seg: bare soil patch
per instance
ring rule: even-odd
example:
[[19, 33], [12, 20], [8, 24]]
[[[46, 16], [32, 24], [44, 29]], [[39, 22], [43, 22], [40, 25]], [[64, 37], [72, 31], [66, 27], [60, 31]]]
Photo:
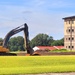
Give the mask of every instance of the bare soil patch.
[[[47, 52], [41, 51], [36, 53], [42, 55], [40, 56], [44, 56], [57, 55], [75, 55], [75, 52]], [[25, 56], [27, 54], [24, 52], [20, 53], [22, 52], [18, 53], [17, 54], [16, 52], [17, 56]]]

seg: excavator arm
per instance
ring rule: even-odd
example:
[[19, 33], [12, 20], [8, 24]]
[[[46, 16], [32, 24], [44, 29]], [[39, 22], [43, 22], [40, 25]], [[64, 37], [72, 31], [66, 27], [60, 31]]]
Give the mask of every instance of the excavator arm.
[[25, 47], [27, 51], [27, 55], [28, 54], [32, 55], [34, 51], [33, 50], [30, 46], [29, 41], [29, 36], [28, 27], [26, 23], [25, 24], [20, 26], [16, 28], [11, 30], [5, 37], [3, 43], [3, 47], [6, 48], [7, 48], [7, 44], [11, 36], [12, 36], [22, 31], [24, 31], [24, 33], [25, 39], [24, 37], [25, 43]]

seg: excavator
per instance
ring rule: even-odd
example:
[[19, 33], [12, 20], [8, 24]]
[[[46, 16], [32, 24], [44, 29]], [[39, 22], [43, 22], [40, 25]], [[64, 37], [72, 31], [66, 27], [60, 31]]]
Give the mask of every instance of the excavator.
[[5, 55], [3, 54], [8, 55], [6, 54], [10, 55], [14, 55], [16, 54], [9, 53], [9, 49], [7, 48], [7, 44], [11, 36], [12, 36], [22, 31], [24, 31], [24, 37], [25, 47], [27, 51], [27, 54], [32, 55], [33, 55], [34, 51], [30, 46], [29, 42], [29, 38], [28, 25], [26, 23], [22, 25], [17, 27], [18, 28], [13, 29], [8, 33], [7, 34], [4, 39], [3, 41], [3, 45], [1, 46], [0, 47], [0, 55]]

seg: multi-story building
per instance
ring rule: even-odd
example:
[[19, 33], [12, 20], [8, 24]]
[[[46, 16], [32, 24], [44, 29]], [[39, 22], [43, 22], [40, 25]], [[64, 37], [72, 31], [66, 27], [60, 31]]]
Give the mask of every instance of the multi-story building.
[[63, 18], [64, 20], [64, 47], [69, 50], [75, 50], [75, 16], [70, 16], [72, 17], [67, 17]]

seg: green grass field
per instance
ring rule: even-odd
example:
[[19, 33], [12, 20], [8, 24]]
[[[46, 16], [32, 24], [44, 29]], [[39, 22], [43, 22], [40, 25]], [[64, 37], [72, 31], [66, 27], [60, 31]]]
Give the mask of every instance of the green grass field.
[[39, 73], [43, 73], [58, 72], [75, 72], [75, 56], [71, 56], [73, 55], [69, 56], [1, 56], [0, 59], [0, 74], [31, 74], [34, 73], [32, 74]]

